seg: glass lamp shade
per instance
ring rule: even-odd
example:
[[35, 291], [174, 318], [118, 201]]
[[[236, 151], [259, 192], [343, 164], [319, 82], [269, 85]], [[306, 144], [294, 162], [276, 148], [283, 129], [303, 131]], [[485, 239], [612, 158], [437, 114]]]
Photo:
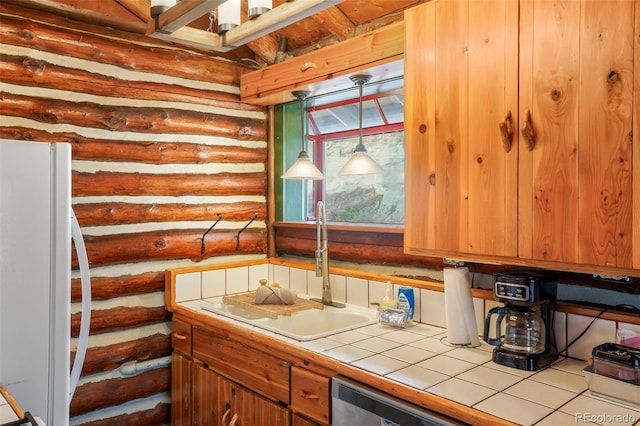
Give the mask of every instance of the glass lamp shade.
[[241, 24], [241, 7], [240, 0], [227, 0], [218, 7], [218, 34], [222, 35], [222, 34]]
[[314, 165], [305, 151], [301, 151], [297, 159], [291, 167], [282, 175], [282, 179], [303, 180], [311, 179], [312, 180], [321, 180], [325, 178], [321, 171]]
[[375, 174], [383, 172], [383, 168], [367, 154], [365, 147], [360, 142], [357, 146], [349, 160], [345, 164], [338, 173], [339, 176], [352, 175], [358, 175]]
[[369, 156], [363, 143], [363, 85], [370, 80], [371, 76], [367, 74], [359, 74], [349, 77], [353, 82], [359, 86], [359, 142], [356, 146], [351, 157], [338, 173], [339, 176], [352, 175], [361, 175], [382, 173], [383, 168]]

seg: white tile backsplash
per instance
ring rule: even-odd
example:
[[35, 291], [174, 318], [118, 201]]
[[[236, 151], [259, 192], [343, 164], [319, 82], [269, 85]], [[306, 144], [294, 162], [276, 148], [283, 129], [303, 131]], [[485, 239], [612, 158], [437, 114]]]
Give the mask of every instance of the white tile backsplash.
[[346, 277], [346, 286], [347, 303], [363, 307], [369, 307], [368, 281], [364, 279], [350, 277]]
[[484, 299], [477, 298], [473, 298], [473, 302], [477, 331], [478, 336], [482, 336], [484, 328], [484, 309], [485, 303]]
[[249, 291], [249, 270], [248, 266], [242, 266], [244, 267], [228, 268], [226, 271], [226, 290], [227, 294], [233, 294], [245, 292]]
[[302, 269], [294, 268], [290, 268], [289, 273], [289, 288], [296, 290], [300, 294], [308, 294], [307, 275], [307, 271]]
[[176, 302], [182, 302], [200, 299], [202, 298], [201, 289], [201, 272], [193, 272], [189, 273], [176, 275], [175, 284], [175, 296]]
[[[315, 298], [322, 298], [322, 293], [323, 277], [317, 277], [314, 269], [310, 271], [306, 271], [307, 289], [307, 293], [310, 297]], [[332, 297], [337, 300], [336, 295], [335, 297], [334, 283], [330, 274], [330, 282], [332, 290]]]
[[[592, 349], [596, 346], [608, 342], [614, 342], [616, 337], [616, 322], [608, 320], [598, 319], [589, 327], [587, 332], [569, 348], [567, 352], [568, 356], [585, 360], [589, 359], [592, 355]], [[583, 332], [587, 327], [592, 322], [593, 318], [580, 315], [569, 314], [567, 318], [567, 336], [569, 343]]]
[[330, 275], [332, 295], [333, 300], [338, 302], [347, 303], [347, 292], [346, 277], [341, 275], [336, 275], [332, 274]]
[[369, 303], [380, 303], [386, 295], [387, 290], [391, 285], [391, 292], [393, 297], [396, 298], [394, 291], [393, 285], [385, 282], [369, 280]]
[[420, 309], [422, 322], [428, 324], [440, 327], [446, 327], [446, 319], [444, 299], [444, 294], [445, 293], [431, 290], [422, 289], [420, 292], [421, 298], [421, 307]]
[[274, 265], [273, 274], [273, 279], [270, 284], [276, 283], [280, 284], [281, 287], [286, 288], [290, 288], [290, 278], [289, 276], [290, 268], [286, 266], [278, 265]]
[[566, 356], [566, 351], [564, 351], [567, 341], [567, 314], [560, 312], [553, 312], [553, 330], [554, 328], [557, 349], [562, 354]]
[[268, 283], [270, 282], [269, 269], [269, 264], [260, 264], [256, 265], [249, 265], [249, 289], [252, 290], [257, 288], [260, 284], [260, 279], [266, 279]]
[[223, 269], [218, 269], [216, 270], [210, 270], [202, 272], [202, 298], [219, 297], [225, 295], [226, 287], [225, 279], [226, 275], [226, 271]]
[[[315, 277], [315, 270], [309, 270], [265, 263], [232, 268], [208, 270], [200, 272], [189, 272], [176, 275], [175, 283], [176, 303], [250, 291], [258, 286], [260, 279], [266, 278], [270, 284], [278, 283], [282, 286], [296, 289], [299, 294], [318, 298], [322, 297], [322, 277]], [[332, 296], [334, 301], [369, 307], [371, 303], [379, 303], [386, 294], [388, 286], [387, 282], [330, 274]], [[606, 342], [616, 342], [616, 332], [621, 330], [631, 334], [640, 335], [640, 325], [621, 323], [609, 320], [597, 319], [580, 339], [573, 344], [565, 355], [581, 360], [589, 360], [593, 347]], [[414, 322], [446, 329], [444, 292], [414, 288]], [[554, 329], [558, 349], [562, 349], [585, 329], [593, 319], [592, 317], [554, 312]], [[474, 298], [473, 302], [475, 311], [478, 335], [482, 336], [486, 314], [491, 308], [504, 305], [497, 301]], [[393, 294], [396, 298], [400, 284], [393, 284]]]

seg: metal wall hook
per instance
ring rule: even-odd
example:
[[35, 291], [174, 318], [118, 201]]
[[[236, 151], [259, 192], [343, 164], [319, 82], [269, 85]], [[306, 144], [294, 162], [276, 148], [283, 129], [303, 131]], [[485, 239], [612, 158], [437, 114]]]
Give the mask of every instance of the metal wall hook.
[[258, 213], [254, 211], [253, 213], [253, 217], [237, 234], [236, 252], [238, 249], [239, 251], [240, 239], [240, 235], [254, 220], [258, 217]]
[[217, 214], [218, 218], [206, 232], [202, 235], [201, 240], [201, 254], [205, 254], [205, 237], [218, 223], [222, 218], [222, 214], [218, 213]]

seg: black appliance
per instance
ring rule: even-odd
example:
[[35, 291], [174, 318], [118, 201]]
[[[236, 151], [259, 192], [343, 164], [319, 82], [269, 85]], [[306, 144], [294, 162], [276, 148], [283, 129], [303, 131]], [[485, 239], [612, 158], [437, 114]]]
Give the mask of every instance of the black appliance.
[[[494, 295], [495, 300], [505, 303], [503, 307], [495, 307], [489, 311], [485, 320], [483, 340], [490, 344], [496, 346], [493, 352], [492, 359], [495, 363], [523, 370], [534, 371], [547, 367], [558, 358], [555, 342], [553, 338], [550, 303], [547, 290], [555, 285], [554, 279], [531, 272], [516, 272], [495, 274]], [[496, 337], [489, 336], [493, 328]], [[497, 316], [492, 328], [492, 317]], [[504, 334], [502, 334], [502, 326], [504, 320]]]

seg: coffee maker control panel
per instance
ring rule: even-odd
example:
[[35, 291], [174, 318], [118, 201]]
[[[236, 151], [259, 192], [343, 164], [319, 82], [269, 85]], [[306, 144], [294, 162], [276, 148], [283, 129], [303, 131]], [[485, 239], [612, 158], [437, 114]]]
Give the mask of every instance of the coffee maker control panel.
[[510, 283], [503, 283], [497, 282], [495, 288], [495, 296], [501, 299], [506, 299], [516, 301], [529, 301], [530, 296], [529, 287], [525, 285]]
[[544, 280], [541, 277], [526, 273], [500, 273], [495, 275], [496, 279], [494, 287], [494, 294], [497, 300], [509, 303], [521, 304], [525, 305], [531, 303], [538, 303], [542, 302], [540, 286]]

